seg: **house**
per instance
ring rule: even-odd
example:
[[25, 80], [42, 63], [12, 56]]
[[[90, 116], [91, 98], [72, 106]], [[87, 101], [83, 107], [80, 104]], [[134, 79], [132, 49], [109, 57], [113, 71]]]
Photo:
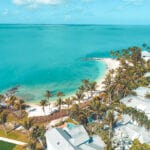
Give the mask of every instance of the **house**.
[[76, 125], [72, 126], [67, 126], [63, 128], [53, 128], [49, 130], [48, 129], [45, 135], [46, 137], [47, 146], [47, 150], [104, 150], [105, 145], [104, 143], [99, 136], [95, 135], [93, 137], [89, 137], [89, 136], [85, 129], [82, 125]]
[[150, 88], [146, 87], [138, 87], [138, 88], [134, 90], [137, 94], [137, 96], [143, 99], [145, 99], [146, 94], [149, 93], [150, 93]]
[[145, 127], [138, 126], [137, 124], [132, 121], [132, 120], [131, 118], [129, 122], [128, 120], [128, 124], [127, 121], [124, 125], [124, 122], [122, 125], [118, 126], [115, 128], [115, 132], [119, 139], [124, 136], [129, 138], [132, 142], [135, 139], [140, 139], [138, 140], [142, 143], [145, 143], [150, 144], [150, 131], [146, 129], [145, 128]]
[[120, 100], [120, 101], [126, 105], [127, 107], [131, 107], [137, 109], [135, 110], [141, 111], [145, 113], [150, 120], [150, 108], [149, 110], [150, 106], [150, 99], [145, 97], [146, 94], [150, 92], [150, 88], [142, 87], [140, 87], [138, 88], [135, 90], [134, 90], [137, 94], [137, 96], [133, 96], [131, 95], [124, 98]]
[[118, 122], [117, 123], [116, 127], [114, 129], [114, 135], [112, 141], [112, 145], [115, 150], [120, 150], [124, 149], [125, 150], [129, 150], [131, 148], [132, 142], [133, 141], [135, 140], [133, 139], [138, 139], [141, 143], [145, 143], [150, 144], [150, 131], [146, 129], [145, 128], [145, 127], [138, 126], [137, 122], [132, 120], [130, 116], [128, 115], [123, 115], [121, 120]]

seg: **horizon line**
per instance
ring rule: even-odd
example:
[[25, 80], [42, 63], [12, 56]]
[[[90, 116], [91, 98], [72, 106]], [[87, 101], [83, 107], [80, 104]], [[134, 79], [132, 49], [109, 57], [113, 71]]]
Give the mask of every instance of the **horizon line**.
[[150, 26], [150, 24], [91, 24], [93, 23], [89, 24], [84, 23], [86, 24], [82, 23], [84, 24], [78, 23], [61, 23], [63, 24], [59, 23], [0, 23], [0, 25], [81, 25], [86, 26], [90, 25], [101, 26], [118, 26], [116, 25], [121, 26]]

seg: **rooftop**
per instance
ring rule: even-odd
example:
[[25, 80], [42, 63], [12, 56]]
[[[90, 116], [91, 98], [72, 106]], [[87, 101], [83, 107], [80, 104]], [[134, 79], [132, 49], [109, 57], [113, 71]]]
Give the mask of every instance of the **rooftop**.
[[133, 121], [131, 117], [128, 115], [123, 115], [121, 120], [120, 123], [118, 122], [116, 127], [114, 129], [114, 135], [112, 141], [112, 145], [114, 149], [115, 147], [115, 150], [120, 150], [124, 149], [125, 150], [129, 150], [132, 144], [132, 141], [135, 139], [140, 139], [138, 140], [142, 143], [145, 143], [150, 144], [150, 130], [146, 130], [145, 127], [138, 126], [136, 121]]
[[71, 126], [71, 128], [67, 126], [66, 127], [62, 129], [63, 128], [54, 128], [46, 132], [46, 138], [48, 149], [49, 150], [84, 150], [103, 150], [105, 145], [104, 143], [99, 136], [95, 135], [91, 138], [89, 136], [85, 129], [82, 125], [73, 125], [75, 126]]
[[150, 99], [149, 99], [145, 97], [146, 93], [149, 93], [150, 92], [150, 88], [140, 87], [138, 88], [135, 90], [134, 90], [137, 94], [137, 96], [128, 96], [122, 99], [121, 98], [121, 102], [125, 104], [126, 106], [135, 108], [136, 109], [140, 111], [146, 112], [145, 113], [148, 117], [150, 120], [150, 108], [149, 110], [150, 106]]
[[119, 139], [124, 136], [128, 137], [129, 139], [133, 141], [133, 140], [137, 138], [139, 139], [141, 143], [145, 143], [150, 144], [150, 137], [149, 139], [150, 135], [150, 131], [145, 129], [145, 127], [141, 127], [137, 125], [132, 121], [130, 123], [129, 121], [126, 125], [122, 125], [115, 128], [115, 132], [117, 135]]
[[142, 51], [142, 56], [144, 60], [148, 61], [150, 58], [150, 52], [146, 51]]
[[150, 77], [150, 72], [148, 72], [143, 75], [146, 77]]

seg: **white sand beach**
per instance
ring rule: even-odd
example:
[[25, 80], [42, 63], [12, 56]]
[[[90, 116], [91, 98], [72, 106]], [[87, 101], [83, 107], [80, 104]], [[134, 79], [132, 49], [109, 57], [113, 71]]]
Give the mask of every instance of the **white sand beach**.
[[58, 108], [55, 104], [55, 102], [51, 102], [51, 104], [44, 107], [44, 112], [42, 107], [43, 106], [41, 106], [37, 104], [29, 104], [29, 106], [30, 107], [26, 108], [26, 112], [28, 113], [28, 117], [29, 117], [44, 116], [49, 115], [59, 110], [58, 109]]
[[[93, 96], [96, 96], [100, 91], [104, 90], [103, 87], [104, 85], [102, 83], [104, 80], [106, 75], [109, 71], [109, 70], [118, 68], [120, 64], [119, 61], [111, 58], [94, 58], [95, 61], [99, 61], [99, 62], [103, 61], [107, 66], [107, 69], [103, 77], [101, 76], [95, 81], [97, 81], [97, 85], [98, 85], [96, 90], [93, 94]], [[28, 113], [28, 117], [43, 116], [51, 114], [57, 111], [58, 111], [58, 107], [56, 106], [54, 101], [52, 101], [50, 105], [51, 106], [45, 106], [45, 111], [43, 112], [42, 106], [40, 106], [37, 104], [30, 104], [29, 103], [30, 107], [26, 109], [27, 113]], [[85, 93], [85, 97], [83, 101], [81, 101], [81, 103], [84, 102], [83, 103], [88, 100], [92, 98], [89, 97], [89, 93]], [[65, 109], [67, 108], [67, 105], [62, 105], [62, 108]], [[75, 102], [78, 103], [78, 101]], [[71, 96], [73, 96], [72, 94]]]
[[98, 84], [97, 90], [100, 91], [104, 90], [103, 87], [104, 85], [101, 83], [104, 81], [107, 74], [110, 70], [114, 69], [114, 70], [118, 68], [120, 66], [120, 62], [118, 60], [110, 58], [102, 58], [96, 61], [100, 61], [98, 62], [102, 61], [106, 64], [107, 68], [105, 73], [103, 77], [100, 76], [97, 80], [97, 84]]

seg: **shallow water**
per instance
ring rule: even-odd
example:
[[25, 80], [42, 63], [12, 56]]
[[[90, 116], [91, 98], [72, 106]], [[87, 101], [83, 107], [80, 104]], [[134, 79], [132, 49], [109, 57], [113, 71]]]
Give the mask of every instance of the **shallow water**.
[[140, 45], [145, 42], [150, 42], [150, 26], [114, 26], [74, 25], [0, 25], [0, 92], [4, 91], [16, 85], [21, 85], [17, 94], [21, 96], [26, 100], [31, 101], [43, 98], [45, 90], [49, 90], [55, 93], [58, 91], [62, 91], [66, 94], [70, 94], [76, 90], [79, 86], [81, 84], [81, 80], [86, 78], [94, 80], [103, 75], [106, 69], [105, 64], [92, 61], [83, 61], [82, 58], [89, 57], [109, 57], [109, 51], [113, 49], [127, 48], [129, 46], [136, 45]]

